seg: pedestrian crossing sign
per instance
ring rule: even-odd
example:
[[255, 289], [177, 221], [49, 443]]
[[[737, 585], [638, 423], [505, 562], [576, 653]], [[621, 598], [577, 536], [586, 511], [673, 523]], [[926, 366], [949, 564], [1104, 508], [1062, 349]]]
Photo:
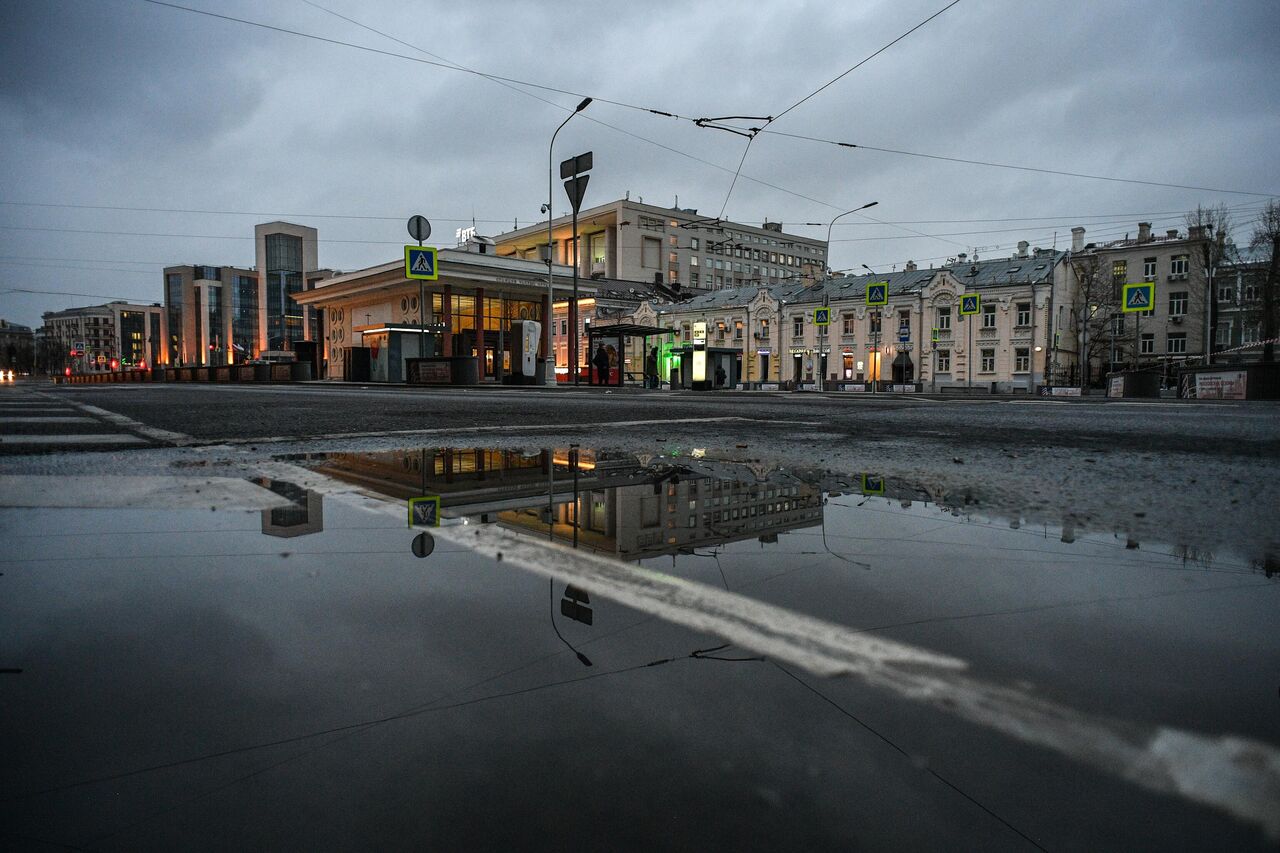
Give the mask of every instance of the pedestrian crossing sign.
[[440, 527], [441, 496], [421, 496], [409, 499], [408, 503], [409, 511], [409, 527]]
[[436, 247], [414, 246], [405, 246], [405, 276], [410, 279], [431, 280], [437, 280], [439, 276], [437, 262], [437, 251]]
[[980, 312], [980, 294], [966, 294], [961, 297], [960, 315], [974, 315]]
[[885, 491], [885, 486], [884, 479], [881, 475], [864, 473], [861, 476], [861, 490], [864, 495], [883, 495]]
[[814, 322], [815, 326], [824, 327], [830, 324], [830, 307], [819, 307], [814, 309]]
[[1126, 283], [1123, 288], [1122, 311], [1127, 313], [1132, 312], [1142, 312], [1152, 310], [1154, 301], [1154, 282]]
[[866, 288], [866, 296], [865, 301], [867, 306], [882, 306], [887, 305], [887, 292], [888, 282], [874, 282], [868, 284]]

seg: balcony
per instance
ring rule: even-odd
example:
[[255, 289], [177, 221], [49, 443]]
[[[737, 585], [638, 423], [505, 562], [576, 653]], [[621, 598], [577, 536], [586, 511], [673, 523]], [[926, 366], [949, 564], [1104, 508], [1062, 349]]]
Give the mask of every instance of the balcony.
[[983, 327], [979, 329], [979, 339], [991, 339], [999, 337], [999, 330], [995, 327]]

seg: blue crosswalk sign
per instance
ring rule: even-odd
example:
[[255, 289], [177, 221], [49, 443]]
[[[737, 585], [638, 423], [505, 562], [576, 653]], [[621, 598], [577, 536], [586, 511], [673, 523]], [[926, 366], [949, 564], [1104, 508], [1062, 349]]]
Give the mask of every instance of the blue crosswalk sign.
[[1124, 285], [1123, 291], [1122, 312], [1138, 312], [1149, 311], [1153, 308], [1154, 296], [1154, 282], [1139, 282]]
[[830, 309], [827, 307], [814, 308], [814, 324], [817, 326], [828, 326], [830, 323]]
[[960, 315], [970, 315], [979, 313], [980, 309], [980, 297], [977, 293], [970, 295], [963, 295], [961, 299]]
[[866, 288], [866, 304], [869, 306], [883, 306], [887, 304], [887, 282], [878, 282], [874, 283], [869, 283]]
[[438, 280], [437, 250], [435, 247], [415, 246], [405, 246], [405, 277], [411, 279]]

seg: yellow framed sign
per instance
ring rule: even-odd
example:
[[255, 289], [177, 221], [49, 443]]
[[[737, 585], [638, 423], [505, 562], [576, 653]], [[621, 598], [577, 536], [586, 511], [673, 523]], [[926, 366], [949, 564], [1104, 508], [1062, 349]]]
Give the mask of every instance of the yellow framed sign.
[[408, 504], [408, 527], [439, 527], [441, 515], [441, 496], [422, 496], [409, 499]]
[[981, 312], [981, 300], [979, 294], [965, 294], [961, 296], [960, 305], [960, 315], [975, 315]]
[[883, 306], [887, 305], [887, 297], [888, 281], [869, 283], [866, 288], [865, 303], [869, 306]]
[[438, 280], [439, 276], [437, 251], [435, 247], [405, 245], [405, 276], [410, 279], [429, 280]]
[[1127, 313], [1151, 311], [1154, 305], [1154, 282], [1125, 283], [1122, 293], [1122, 312]]

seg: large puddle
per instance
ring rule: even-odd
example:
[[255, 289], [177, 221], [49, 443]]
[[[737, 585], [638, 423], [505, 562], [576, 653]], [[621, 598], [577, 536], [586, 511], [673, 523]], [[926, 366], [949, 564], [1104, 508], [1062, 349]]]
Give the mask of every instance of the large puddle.
[[408, 527], [409, 501], [437, 497], [442, 527], [490, 527], [616, 559], [841, 627], [963, 660], [971, 677], [1077, 713], [1137, 743], [1164, 729], [1278, 745], [1275, 558], [1226, 542], [1212, 554], [1167, 541], [1138, 541], [1123, 521], [1035, 523], [986, 511], [980, 485], [954, 493], [868, 473], [775, 468], [692, 453], [631, 455], [567, 447], [534, 450], [444, 449], [292, 456], [288, 460], [355, 489], [337, 493], [265, 477], [255, 482], [281, 499], [274, 509], [0, 509], [6, 545], [0, 587], [0, 661], [7, 757], [2, 775], [6, 846], [71, 845], [89, 849], [538, 847], [733, 847], [1075, 849], [1155, 847], [1246, 849], [1272, 845], [1257, 820], [1123, 778], [1102, 760], [1084, 761], [855, 678], [817, 678], [753, 650], [465, 549], [431, 526]]

